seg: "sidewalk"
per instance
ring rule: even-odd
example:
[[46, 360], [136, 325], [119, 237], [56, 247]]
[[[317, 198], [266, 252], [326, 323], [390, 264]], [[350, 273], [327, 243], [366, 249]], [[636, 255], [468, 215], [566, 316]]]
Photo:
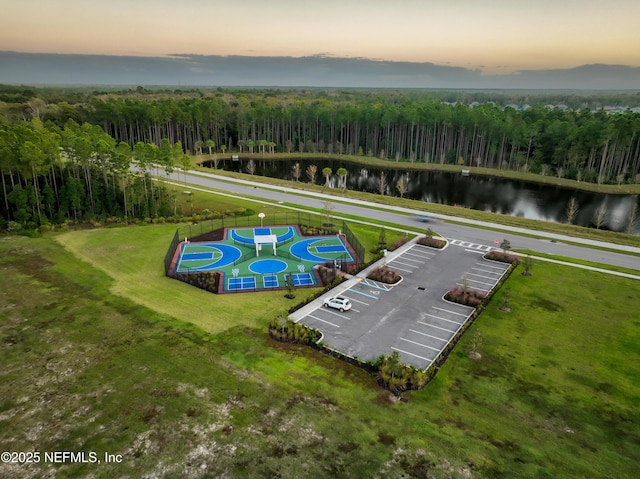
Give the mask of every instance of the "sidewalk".
[[361, 271], [354, 276], [350, 275], [345, 275], [348, 279], [323, 295], [315, 299], [306, 305], [289, 315], [290, 320], [297, 322], [306, 316], [322, 306], [324, 299], [339, 295], [356, 285], [368, 276], [368, 274], [376, 268], [381, 267], [396, 258], [415, 245], [418, 240], [421, 236], [416, 236], [405, 244], [394, 251], [388, 252], [386, 256], [377, 261]]

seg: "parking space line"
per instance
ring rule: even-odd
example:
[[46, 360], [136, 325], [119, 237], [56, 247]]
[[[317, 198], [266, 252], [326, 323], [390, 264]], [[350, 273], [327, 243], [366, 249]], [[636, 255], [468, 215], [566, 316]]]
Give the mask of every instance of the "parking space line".
[[496, 280], [497, 278], [487, 276], [475, 273], [466, 273], [467, 275], [471, 275], [480, 277], [482, 278]]
[[402, 263], [404, 262], [397, 260], [399, 259], [395, 259], [391, 262], [396, 263], [398, 263], [402, 265], [410, 267], [414, 267], [414, 268], [418, 266], [419, 265], [414, 264]]
[[[395, 266], [394, 265], [394, 269], [395, 269], [405, 272], [409, 273], [413, 273], [413, 270], [409, 270], [405, 269]], [[388, 263], [389, 265], [392, 263]]]
[[350, 289], [349, 291], [375, 299], [378, 299], [378, 296], [371, 294], [366, 293], [355, 289]]
[[430, 346], [426, 345], [413, 341], [409, 340], [405, 338], [400, 338], [400, 340], [405, 341], [412, 344], [439, 352], [441, 350], [438, 348], [434, 348]]
[[379, 283], [373, 280], [368, 279], [364, 279], [360, 284], [365, 284], [370, 287], [385, 291], [389, 291], [391, 288], [381, 283]]
[[405, 261], [408, 261], [412, 263], [416, 263], [418, 264], [413, 264], [410, 266], [416, 266], [419, 264], [423, 264], [427, 261], [422, 260], [414, 259], [406, 256], [408, 255], [404, 254], [400, 257]]
[[470, 278], [465, 278], [470, 282], [479, 283], [485, 285], [491, 286], [492, 287], [494, 286], [496, 282], [489, 283], [478, 280], [477, 280]]
[[476, 265], [477, 265], [490, 268], [492, 269], [496, 269], [501, 271], [505, 271], [509, 267], [505, 268], [488, 264], [484, 263], [476, 263]]
[[437, 326], [427, 323], [421, 321], [417, 321], [417, 323], [430, 327], [441, 330], [451, 333], [455, 334], [458, 331], [448, 330], [448, 329]]
[[[436, 307], [434, 306], [431, 308], [439, 311], [448, 312], [457, 315], [461, 316], [468, 317], [468, 315], [461, 313]], [[468, 306], [462, 305], [460, 305], [468, 308], [475, 309]]]
[[340, 328], [340, 326], [330, 322], [314, 316], [310, 314], [309, 314], [305, 317], [309, 317], [318, 321], [328, 324], [337, 328]]
[[465, 322], [458, 322], [433, 315], [427, 313], [423, 313], [427, 316], [443, 321], [458, 325], [459, 326]]
[[391, 347], [392, 350], [396, 351], [412, 356], [428, 361], [430, 363], [434, 361], [431, 359], [417, 355], [394, 347]]
[[429, 250], [428, 247], [420, 245], [414, 245], [412, 249], [414, 248], [418, 250], [422, 253], [435, 256], [438, 253]]
[[421, 332], [416, 330], [410, 329], [408, 330], [411, 331], [411, 332], [425, 336], [431, 338], [444, 342], [448, 342], [450, 340], [448, 339], [444, 339]]
[[[478, 290], [484, 292], [489, 292], [490, 290], [491, 289], [486, 289], [479, 287], [474, 286], [473, 289]], [[461, 283], [456, 283], [456, 285], [464, 287], [465, 285]]]
[[323, 310], [324, 312], [332, 314], [345, 319], [348, 320], [352, 319], [340, 313], [333, 311], [329, 308], [324, 308]]
[[470, 268], [473, 270], [480, 271], [485, 273], [492, 274], [500, 275], [502, 273], [491, 271], [485, 270], [478, 268]]
[[351, 301], [356, 302], [367, 306], [370, 304], [363, 301], [358, 300], [347, 296], [341, 295], [345, 297], [346, 297]]
[[428, 261], [430, 258], [421, 254], [411, 251], [413, 250], [408, 250], [402, 255], [413, 256]]

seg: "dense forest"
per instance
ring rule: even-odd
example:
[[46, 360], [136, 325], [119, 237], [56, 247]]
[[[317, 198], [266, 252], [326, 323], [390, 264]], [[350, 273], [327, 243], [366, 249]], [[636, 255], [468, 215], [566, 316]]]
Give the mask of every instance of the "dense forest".
[[[0, 218], [22, 225], [110, 216], [121, 218], [170, 216], [172, 200], [165, 190], [149, 181], [150, 168], [156, 163], [168, 170], [187, 164], [184, 154], [224, 152], [302, 152], [361, 155], [389, 160], [478, 166], [525, 171], [597, 183], [640, 183], [640, 114], [621, 107], [614, 114], [603, 109], [604, 105], [633, 106], [640, 100], [638, 94], [580, 95], [566, 93], [373, 91], [357, 90], [228, 90], [224, 89], [158, 90], [135, 89], [99, 91], [5, 86], [0, 87], [0, 170], [3, 192]], [[133, 161], [140, 165], [142, 173], [133, 173], [128, 169]]]

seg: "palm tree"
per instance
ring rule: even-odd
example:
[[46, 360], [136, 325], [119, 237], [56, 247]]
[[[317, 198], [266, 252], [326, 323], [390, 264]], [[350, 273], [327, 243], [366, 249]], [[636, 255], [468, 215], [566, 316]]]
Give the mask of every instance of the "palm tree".
[[348, 170], [345, 168], [341, 167], [336, 172], [339, 177], [339, 186], [342, 190], [346, 189], [346, 178], [348, 174]]
[[315, 165], [309, 165], [306, 170], [306, 173], [312, 185], [313, 184], [315, 183], [315, 179], [317, 172], [317, 166]]
[[324, 169], [323, 167], [322, 173], [325, 178], [325, 187], [330, 187], [330, 180], [332, 173], [332, 169], [329, 167], [325, 167]]
[[210, 156], [211, 154], [212, 156], [212, 150], [216, 145], [215, 141], [214, 141], [210, 139], [206, 141], [204, 145], [208, 148]]

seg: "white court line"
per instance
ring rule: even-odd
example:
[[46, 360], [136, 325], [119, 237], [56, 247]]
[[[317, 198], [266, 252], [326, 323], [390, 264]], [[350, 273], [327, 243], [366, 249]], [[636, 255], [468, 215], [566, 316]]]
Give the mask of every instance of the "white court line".
[[412, 344], [429, 349], [434, 351], [438, 351], [438, 352], [442, 349], [435, 348], [413, 341], [409, 340], [405, 338], [400, 338], [400, 340], [405, 341]]
[[475, 273], [466, 273], [467, 275], [471, 275], [480, 277], [482, 278], [495, 280], [498, 278], [492, 277], [491, 277]]
[[425, 336], [431, 338], [444, 342], [448, 342], [450, 340], [448, 339], [444, 339], [421, 332], [416, 330], [410, 329], [408, 330], [411, 331], [411, 332]]
[[[328, 324], [337, 328], [341, 327], [340, 326], [330, 322], [314, 316], [310, 314], [309, 314], [305, 317], [309, 317], [318, 321]], [[303, 317], [302, 319], [304, 319]]]
[[464, 320], [462, 323], [440, 317], [426, 313], [424, 313], [425, 315], [436, 319], [454, 324], [455, 324], [458, 326], [460, 326], [462, 324], [464, 324]]
[[[463, 316], [467, 319], [468, 315], [461, 313], [436, 307], [434, 306], [431, 308], [439, 311], [448, 312], [456, 315]], [[460, 305], [468, 308], [474, 309], [476, 309], [469, 306], [461, 305]]]
[[417, 321], [417, 323], [430, 327], [448, 332], [456, 334], [455, 333], [458, 331], [448, 330], [448, 329], [437, 326], [427, 323], [419, 321]]
[[500, 275], [502, 273], [491, 271], [485, 270], [478, 268], [470, 268], [473, 270], [480, 271], [485, 273], [492, 274]]
[[428, 361], [430, 363], [434, 361], [431, 359], [414, 354], [394, 347], [391, 347], [392, 350], [396, 351], [412, 356]]
[[488, 264], [486, 263], [476, 263], [476, 265], [477, 265], [490, 268], [492, 269], [496, 269], [502, 271], [506, 271], [507, 268], [508, 270], [508, 266], [505, 268]]
[[[489, 292], [490, 290], [489, 288], [488, 290], [483, 288], [474, 286], [473, 289], [478, 290], [484, 292]], [[461, 283], [456, 283], [456, 285], [464, 287], [465, 285]], [[465, 305], [460, 305], [463, 306]], [[469, 307], [468, 305], [467, 307]]]

